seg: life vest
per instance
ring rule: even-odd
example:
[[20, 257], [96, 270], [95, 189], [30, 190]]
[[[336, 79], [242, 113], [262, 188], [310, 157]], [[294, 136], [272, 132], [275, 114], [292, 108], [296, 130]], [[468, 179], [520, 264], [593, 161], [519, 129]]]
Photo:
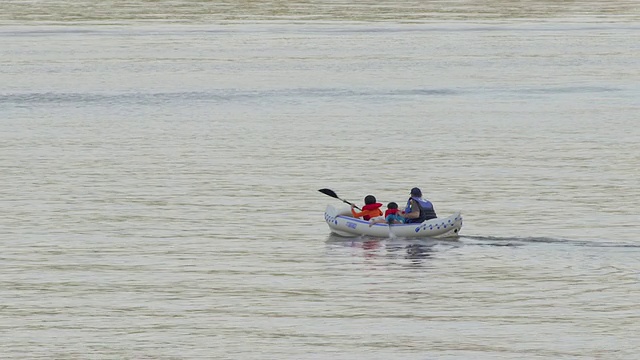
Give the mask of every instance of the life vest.
[[397, 209], [387, 209], [384, 214], [385, 218], [389, 215], [400, 213], [398, 212], [401, 210]]
[[372, 217], [381, 216], [382, 212], [379, 208], [383, 205], [380, 203], [374, 203], [372, 204], [364, 205], [362, 209], [362, 212], [368, 212], [368, 214], [363, 215], [363, 220], [367, 221], [371, 219]]
[[437, 217], [432, 203], [429, 201], [422, 198], [414, 197], [410, 197], [407, 201], [407, 205], [405, 209], [405, 213], [411, 213], [411, 200], [413, 199], [418, 205], [420, 213], [419, 217], [415, 219], [407, 219], [407, 222], [416, 223], [420, 223], [426, 220], [435, 218]]

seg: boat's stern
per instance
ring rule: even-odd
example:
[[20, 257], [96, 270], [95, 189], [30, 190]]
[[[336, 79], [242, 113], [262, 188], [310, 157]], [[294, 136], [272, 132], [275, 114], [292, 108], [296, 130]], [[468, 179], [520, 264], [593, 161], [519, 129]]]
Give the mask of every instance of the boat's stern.
[[430, 236], [440, 238], [455, 237], [459, 236], [459, 232], [462, 227], [462, 216], [460, 211], [458, 211], [446, 218], [439, 218], [425, 221], [416, 229], [416, 233], [421, 233], [430, 234]]

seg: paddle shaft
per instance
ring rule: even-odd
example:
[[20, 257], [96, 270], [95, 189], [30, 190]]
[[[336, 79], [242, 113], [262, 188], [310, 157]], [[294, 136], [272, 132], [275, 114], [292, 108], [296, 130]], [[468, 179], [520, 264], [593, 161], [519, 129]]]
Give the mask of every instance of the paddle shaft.
[[348, 201], [338, 198], [336, 198], [344, 202], [345, 203], [353, 206], [357, 209], [361, 211], [362, 211], [359, 207], [355, 205]]

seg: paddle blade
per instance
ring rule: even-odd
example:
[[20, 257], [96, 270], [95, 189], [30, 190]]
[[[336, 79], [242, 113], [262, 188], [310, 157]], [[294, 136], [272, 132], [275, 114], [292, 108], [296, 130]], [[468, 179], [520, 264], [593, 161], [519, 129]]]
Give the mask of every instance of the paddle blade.
[[330, 189], [322, 188], [324, 189], [319, 189], [318, 191], [324, 194], [334, 198], [339, 199], [336, 193]]

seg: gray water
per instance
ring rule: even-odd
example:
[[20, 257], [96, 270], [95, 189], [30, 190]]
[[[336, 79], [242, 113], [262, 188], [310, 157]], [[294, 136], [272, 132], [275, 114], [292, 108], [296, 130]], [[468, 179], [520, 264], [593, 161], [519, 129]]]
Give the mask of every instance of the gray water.
[[[0, 359], [637, 359], [640, 352], [640, 170], [640, 10], [636, 1], [485, 1], [372, 2], [306, 1], [258, 2], [154, 1], [7, 1], [0, 6]], [[465, 220], [459, 239], [345, 238], [331, 235], [323, 217], [324, 207], [342, 203], [316, 191], [326, 187], [358, 205], [369, 192], [383, 202], [403, 202], [413, 186], [420, 186], [442, 217], [460, 209]]]

